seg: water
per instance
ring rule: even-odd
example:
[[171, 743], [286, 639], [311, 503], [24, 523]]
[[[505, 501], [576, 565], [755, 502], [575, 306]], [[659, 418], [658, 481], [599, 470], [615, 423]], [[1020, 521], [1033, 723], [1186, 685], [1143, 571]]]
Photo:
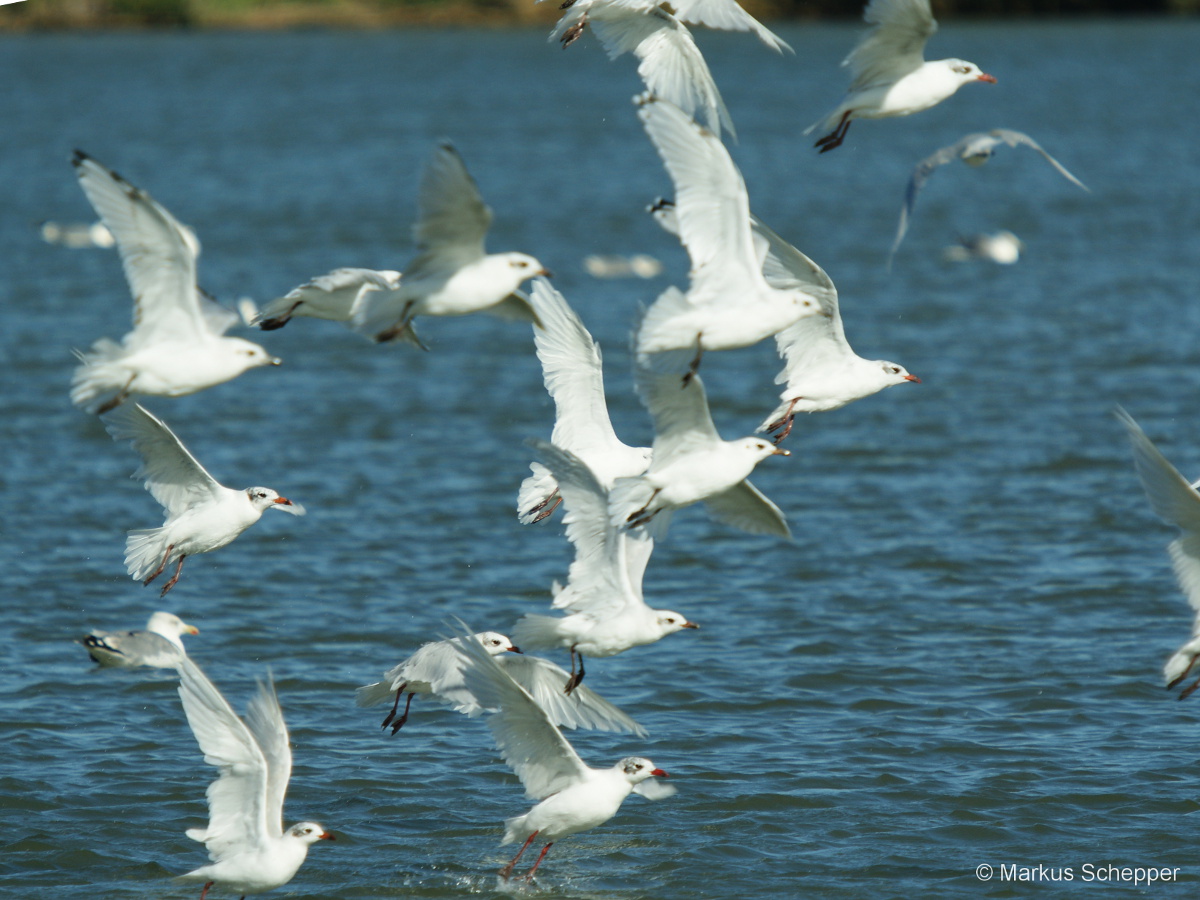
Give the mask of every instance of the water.
[[[819, 158], [799, 132], [838, 100], [853, 26], [780, 29], [798, 54], [778, 59], [744, 35], [701, 38], [740, 133], [734, 149], [758, 215], [824, 265], [840, 287], [847, 332], [860, 353], [897, 360], [925, 380], [796, 425], [789, 459], [764, 463], [754, 481], [789, 514], [795, 543], [743, 536], [688, 510], [650, 563], [645, 594], [705, 627], [588, 667], [588, 683], [641, 719], [651, 738], [572, 734], [580, 753], [595, 765], [640, 752], [671, 772], [680, 794], [653, 805], [633, 797], [608, 825], [555, 846], [533, 893], [574, 898], [1021, 896], [1028, 887], [1000, 880], [999, 865], [1071, 867], [1075, 894], [1093, 895], [1083, 864], [1174, 867], [1186, 887], [1154, 886], [1155, 897], [1195, 890], [1197, 701], [1179, 703], [1159, 686], [1160, 663], [1186, 636], [1191, 615], [1173, 582], [1164, 547], [1173, 534], [1150, 515], [1111, 407], [1125, 405], [1186, 475], [1200, 475], [1200, 424], [1190, 410], [1200, 381], [1196, 132], [1178, 91], [1197, 77], [1195, 21], [945, 26], [930, 51], [973, 59], [997, 77], [912, 120], [854, 124], [842, 149]], [[202, 283], [220, 298], [268, 298], [336, 265], [404, 266], [418, 170], [437, 138], [454, 139], [497, 215], [488, 247], [535, 252], [605, 347], [614, 420], [628, 442], [648, 442], [648, 419], [631, 394], [625, 333], [636, 306], [684, 277], [686, 258], [641, 210], [670, 185], [628, 102], [638, 85], [629, 59], [611, 65], [591, 40], [562, 53], [537, 31], [395, 33], [37, 35], [0, 40], [7, 91], [0, 100], [4, 322], [4, 686], [0, 790], [3, 893], [29, 897], [186, 898], [196, 891], [168, 880], [206, 859], [183, 830], [203, 823], [209, 778], [165, 673], [95, 672], [73, 639], [89, 627], [139, 627], [160, 601], [122, 574], [123, 531], [156, 523], [158, 508], [129, 476], [137, 461], [66, 400], [74, 347], [125, 333], [131, 304], [114, 254], [44, 246], [32, 223], [90, 216], [67, 161], [76, 145], [145, 187], [200, 234]], [[511, 509], [529, 457], [524, 438], [549, 435], [551, 410], [524, 327], [480, 318], [428, 322], [429, 354], [370, 346], [334, 324], [301, 319], [262, 341], [286, 363], [186, 399], [152, 403], [221, 481], [269, 484], [310, 508], [305, 520], [272, 515], [219, 554], [191, 559], [165, 606], [202, 627], [189, 648], [239, 710], [270, 667], [291, 728], [296, 764], [285, 817], [316, 819], [338, 832], [277, 895], [313, 898], [448, 897], [495, 894], [501, 820], [529, 806], [480, 725], [418, 700], [407, 730], [393, 740], [351, 693], [440, 631], [448, 615], [502, 631], [522, 612], [542, 609], [570, 558], [558, 524], [522, 529]], [[890, 276], [883, 265], [912, 163], [968, 131], [1002, 126], [1028, 131], [1093, 189], [1083, 194], [1028, 151], [1006, 149], [981, 171], [949, 166], [932, 177]], [[775, 403], [773, 349], [768, 345], [704, 359], [716, 424], [727, 437], [748, 432]], [[1009, 227], [1029, 245], [1018, 266], [943, 265], [939, 250], [958, 234]], [[592, 280], [581, 268], [586, 253], [656, 254], [668, 272], [652, 282]], [[1107, 883], [1105, 897], [1135, 894], [1132, 885]], [[975, 880], [979, 863], [998, 867], [991, 883]]]

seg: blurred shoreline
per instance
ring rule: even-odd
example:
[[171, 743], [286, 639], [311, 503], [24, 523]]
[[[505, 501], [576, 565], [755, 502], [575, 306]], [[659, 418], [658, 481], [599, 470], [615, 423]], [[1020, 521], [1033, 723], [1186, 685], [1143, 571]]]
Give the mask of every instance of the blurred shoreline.
[[[350, 0], [21, 0], [0, 7], [0, 33], [50, 30], [173, 28], [268, 30], [316, 28], [378, 29], [417, 27], [516, 27], [553, 24], [562, 12], [558, 0]], [[1068, 17], [1078, 15], [1194, 15], [1200, 12], [1200, 0], [994, 0], [934, 2], [934, 12], [941, 18]], [[863, 6], [862, 0], [743, 0], [742, 5], [763, 22], [830, 20], [859, 20]]]

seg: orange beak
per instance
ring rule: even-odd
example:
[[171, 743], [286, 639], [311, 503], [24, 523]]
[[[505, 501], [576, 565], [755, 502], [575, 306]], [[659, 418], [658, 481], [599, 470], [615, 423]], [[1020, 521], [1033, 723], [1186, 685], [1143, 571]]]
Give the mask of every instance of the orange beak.
[[998, 81], [995, 77], [985, 73], [981, 73], [978, 77], [977, 80], [984, 82], [991, 83], [995, 83]]
[[197, 627], [193, 626], [188, 626], [185, 633], [196, 635], [200, 633], [200, 631]]
[[278, 504], [289, 505], [293, 505], [289, 499], [282, 497], [277, 497], [272, 503]]
[[910, 374], [905, 376], [904, 375], [904, 380], [917, 383], [921, 383], [921, 379], [914, 375]]
[[505, 652], [512, 652], [520, 654], [524, 652], [514, 645], [507, 647]]
[[664, 778], [669, 777], [667, 772], [659, 768], [652, 769], [651, 775]]
[[336, 839], [333, 833], [326, 831], [321, 834], [319, 839], [326, 840], [335, 841]]

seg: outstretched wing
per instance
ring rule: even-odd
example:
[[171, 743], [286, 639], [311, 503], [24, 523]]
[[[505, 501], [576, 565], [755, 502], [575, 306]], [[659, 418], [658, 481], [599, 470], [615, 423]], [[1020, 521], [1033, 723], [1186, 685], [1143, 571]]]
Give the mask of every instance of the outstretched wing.
[[484, 256], [484, 240], [492, 219], [492, 212], [483, 200], [459, 153], [449, 142], [442, 142], [436, 149], [423, 170], [418, 193], [418, 220], [413, 229], [418, 249], [424, 254], [436, 255], [440, 259], [452, 259], [464, 264]]
[[937, 30], [937, 24], [932, 15], [929, 0], [871, 0], [864, 11], [863, 20], [875, 27], [868, 31], [842, 63], [851, 69], [852, 79], [851, 90], [858, 90], [880, 83], [890, 83], [919, 68], [924, 62], [924, 47], [927, 41]]
[[207, 829], [188, 829], [188, 836], [205, 843], [213, 860], [218, 861], [224, 857], [262, 844], [269, 838], [282, 836], [281, 820], [278, 815], [271, 817], [269, 802], [269, 764], [264, 752], [249, 729], [235, 714], [227, 701], [190, 658], [182, 656], [179, 663], [180, 683], [179, 692], [187, 719], [207, 763], [219, 768], [219, 777], [208, 787], [209, 821]]
[[525, 654], [503, 654], [499, 660], [503, 668], [545, 711], [550, 720], [560, 726], [614, 732], [628, 732], [643, 736], [647, 733], [643, 727], [617, 707], [583, 685], [577, 686], [569, 696], [563, 692], [570, 677], [566, 671], [549, 660]]
[[676, 0], [672, 4], [677, 18], [686, 23], [702, 25], [715, 30], [752, 32], [765, 44], [778, 52], [785, 50], [794, 52], [788, 44], [763, 25], [734, 0]]
[[106, 428], [115, 440], [129, 440], [144, 462], [134, 474], [134, 478], [144, 478], [145, 487], [171, 516], [195, 504], [215, 499], [225, 490], [198, 462], [166, 424], [137, 403], [125, 403], [103, 416]]
[[790, 539], [791, 535], [784, 516], [780, 509], [748, 481], [744, 480], [729, 489], [706, 498], [704, 502], [711, 515], [718, 520], [750, 533], [774, 535]]
[[268, 823], [278, 823], [282, 828], [283, 804], [292, 769], [292, 756], [287, 729], [271, 675], [269, 672], [267, 682], [258, 681], [258, 692], [248, 704], [245, 724], [256, 740], [267, 763], [267, 776], [265, 814]]
[[151, 197], [80, 151], [76, 151], [73, 161], [80, 184], [93, 207], [115, 239], [134, 300], [134, 341], [193, 338], [210, 332], [201, 311], [196, 275], [196, 261], [200, 248], [194, 234]]
[[1053, 157], [1044, 150], [1034, 139], [1023, 133], [1006, 129], [994, 129], [989, 134], [1003, 141], [1010, 147], [1027, 146], [1036, 151], [1056, 169], [1065, 178], [1082, 189], [1090, 193], [1090, 189], [1079, 180]]
[[666, 465], [674, 456], [696, 449], [710, 447], [720, 439], [712, 419], [702, 381], [698, 375], [691, 378], [681, 388], [679, 372], [687, 369], [686, 364], [681, 368], [667, 357], [689, 357], [691, 352], [668, 351], [649, 357], [639, 354], [635, 363], [635, 389], [654, 421], [655, 433], [651, 471]]
[[921, 161], [914, 167], [906, 187], [904, 203], [901, 210], [897, 233], [889, 254], [889, 264], [906, 234], [918, 194], [934, 171], [941, 166], [961, 157], [963, 152], [968, 146], [977, 145], [980, 140], [988, 137], [982, 133], [973, 133], [965, 136], [954, 144], [941, 148]]

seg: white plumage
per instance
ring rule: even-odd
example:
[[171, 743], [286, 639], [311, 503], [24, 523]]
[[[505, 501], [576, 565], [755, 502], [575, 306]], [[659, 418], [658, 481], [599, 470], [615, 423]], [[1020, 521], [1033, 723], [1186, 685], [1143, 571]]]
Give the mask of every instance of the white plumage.
[[273, 330], [283, 327], [294, 316], [310, 317], [350, 323], [358, 311], [363, 297], [375, 290], [394, 290], [400, 285], [401, 273], [396, 271], [358, 268], [338, 268], [324, 275], [318, 276], [288, 292], [285, 296], [272, 300], [256, 314], [253, 323], [265, 330]]
[[88, 650], [90, 658], [102, 667], [135, 667], [139, 666], [173, 668], [178, 666], [180, 657], [186, 653], [181, 637], [185, 634], [198, 635], [199, 629], [169, 612], [158, 611], [151, 615], [144, 630], [115, 632], [94, 629], [79, 642]]

